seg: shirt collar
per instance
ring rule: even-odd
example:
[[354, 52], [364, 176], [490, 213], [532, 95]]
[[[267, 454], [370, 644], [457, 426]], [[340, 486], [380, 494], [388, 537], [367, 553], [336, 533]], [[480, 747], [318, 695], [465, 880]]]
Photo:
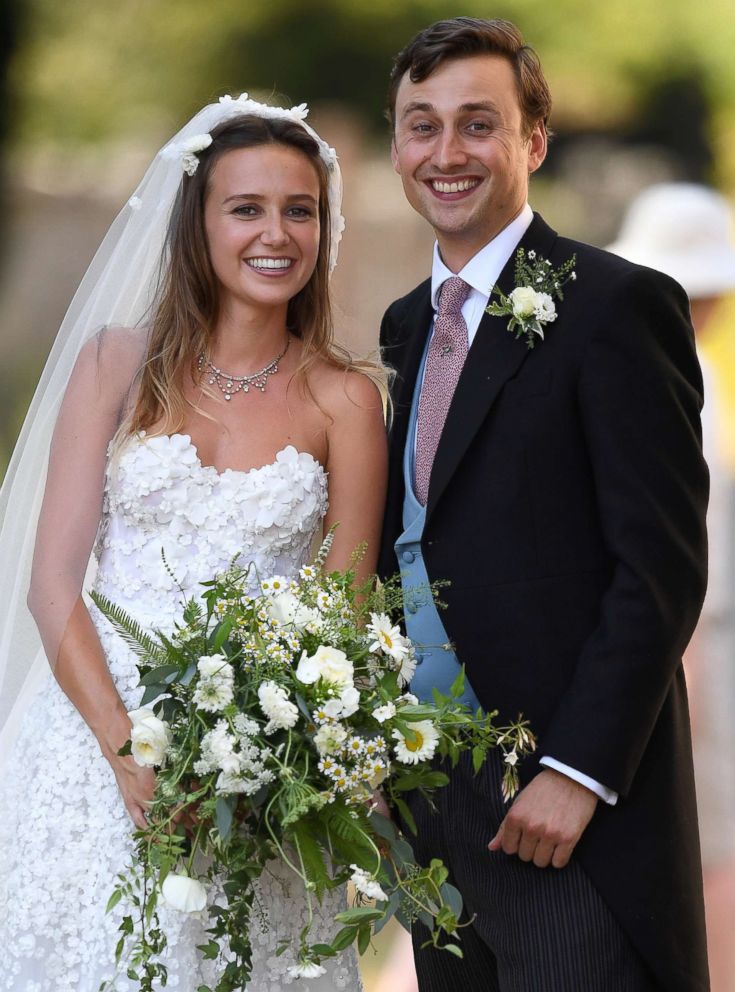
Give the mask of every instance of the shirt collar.
[[[533, 211], [527, 202], [520, 213], [492, 240], [475, 254], [456, 275], [463, 279], [470, 287], [486, 297], [490, 295], [492, 289], [514, 250], [533, 220]], [[440, 256], [438, 242], [434, 244], [431, 287], [431, 299], [434, 310], [438, 309], [438, 295], [443, 283], [455, 274], [447, 268]]]

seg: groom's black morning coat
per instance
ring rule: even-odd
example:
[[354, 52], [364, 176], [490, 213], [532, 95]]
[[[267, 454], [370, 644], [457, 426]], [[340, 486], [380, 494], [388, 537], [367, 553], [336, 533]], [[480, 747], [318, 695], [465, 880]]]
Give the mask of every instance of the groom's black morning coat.
[[[666, 992], [701, 992], [708, 988], [698, 839], [685, 682], [680, 659], [697, 620], [706, 585], [705, 512], [709, 479], [702, 456], [699, 416], [703, 391], [684, 291], [668, 277], [556, 234], [537, 214], [520, 243], [558, 267], [576, 253], [576, 280], [567, 284], [556, 318], [533, 350], [505, 330], [509, 318], [484, 315], [458, 383], [433, 466], [422, 547], [430, 580], [449, 579], [442, 619], [481, 704], [510, 719], [522, 712], [539, 739], [539, 755], [550, 755], [620, 793], [617, 806], [600, 805], [574, 853]], [[393, 545], [400, 532], [403, 491], [402, 460], [413, 388], [432, 318], [429, 280], [387, 310], [380, 333], [384, 360], [397, 371], [393, 394], [389, 490], [380, 568], [384, 575], [397, 571]], [[513, 289], [514, 257], [498, 279], [506, 294]], [[540, 769], [534, 758], [521, 770], [525, 782]]]

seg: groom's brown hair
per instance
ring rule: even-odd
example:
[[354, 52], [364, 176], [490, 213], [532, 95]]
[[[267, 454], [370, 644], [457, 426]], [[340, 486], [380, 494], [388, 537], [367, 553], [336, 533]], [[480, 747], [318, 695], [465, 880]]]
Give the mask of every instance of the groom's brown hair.
[[445, 61], [487, 54], [499, 55], [512, 65], [516, 79], [524, 130], [528, 135], [537, 123], [542, 123], [547, 130], [551, 107], [550, 92], [537, 55], [533, 49], [524, 43], [521, 32], [512, 22], [501, 19], [490, 20], [462, 16], [436, 22], [416, 35], [395, 58], [390, 78], [388, 94], [388, 114], [391, 125], [395, 129], [395, 109], [397, 92], [402, 79], [408, 71], [411, 82], [420, 82], [426, 79]]

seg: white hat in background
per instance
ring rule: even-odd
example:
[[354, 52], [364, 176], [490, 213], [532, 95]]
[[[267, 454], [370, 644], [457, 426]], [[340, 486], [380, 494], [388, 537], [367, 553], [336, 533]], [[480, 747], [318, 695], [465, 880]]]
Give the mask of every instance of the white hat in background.
[[642, 192], [631, 204], [624, 219], [618, 239], [607, 249], [634, 262], [665, 272], [681, 284], [691, 299], [721, 295], [735, 289], [735, 248], [732, 235], [732, 214], [727, 199], [708, 187], [689, 183], [665, 183], [651, 186]]

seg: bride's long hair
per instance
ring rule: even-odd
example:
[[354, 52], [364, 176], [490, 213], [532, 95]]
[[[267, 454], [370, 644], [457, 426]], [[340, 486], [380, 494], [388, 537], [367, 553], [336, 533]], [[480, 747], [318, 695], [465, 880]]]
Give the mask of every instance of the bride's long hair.
[[296, 373], [311, 396], [307, 376], [309, 368], [319, 360], [344, 369], [359, 368], [380, 384], [384, 377], [379, 366], [366, 362], [353, 362], [348, 352], [335, 343], [329, 284], [329, 266], [332, 229], [328, 196], [328, 171], [316, 142], [299, 123], [285, 119], [243, 115], [221, 122], [211, 132], [212, 144], [197, 154], [200, 164], [193, 175], [184, 175], [172, 210], [161, 262], [158, 287], [149, 324], [147, 353], [141, 370], [136, 400], [119, 433], [118, 439], [141, 430], [157, 433], [173, 433], [181, 429], [191, 402], [185, 395], [186, 377], [197, 383], [199, 357], [210, 353], [210, 335], [218, 320], [220, 300], [219, 285], [211, 261], [204, 220], [204, 208], [212, 170], [219, 159], [231, 150], [276, 144], [295, 149], [308, 158], [318, 175], [320, 236], [316, 266], [306, 285], [287, 304], [287, 330], [302, 341], [302, 356]]

